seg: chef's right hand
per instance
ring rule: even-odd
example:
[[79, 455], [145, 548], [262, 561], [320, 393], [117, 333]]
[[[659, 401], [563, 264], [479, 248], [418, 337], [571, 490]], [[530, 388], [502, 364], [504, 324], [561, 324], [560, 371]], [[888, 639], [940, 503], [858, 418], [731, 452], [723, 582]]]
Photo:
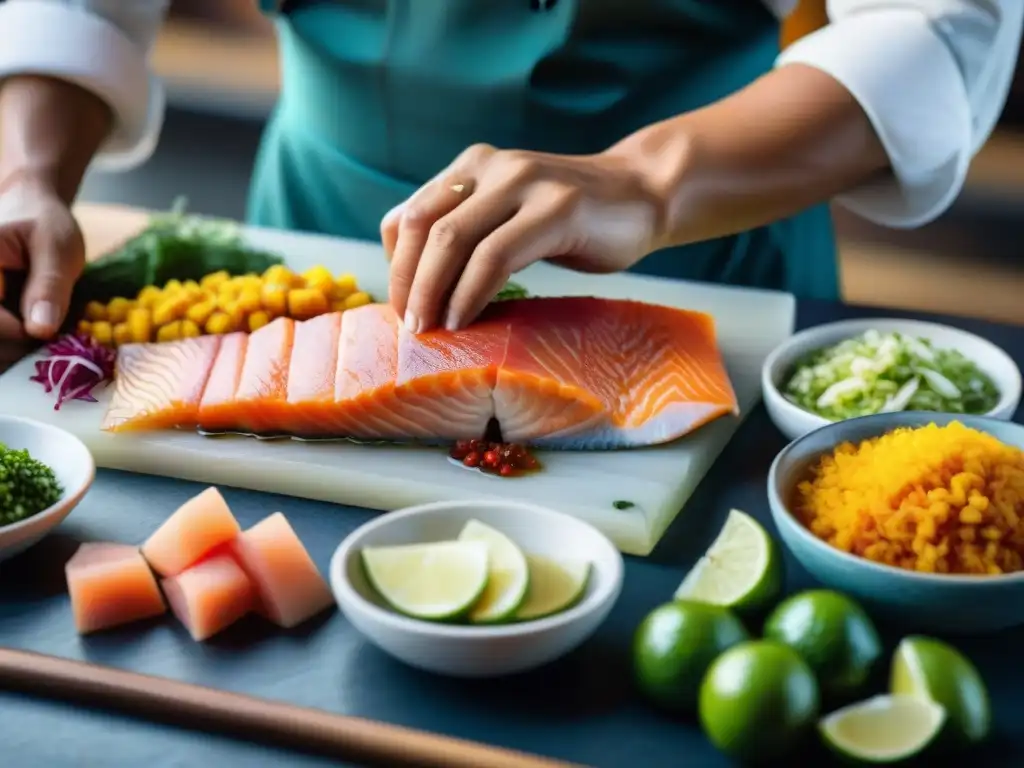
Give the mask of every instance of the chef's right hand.
[[0, 179], [0, 303], [3, 303], [3, 273], [26, 271], [27, 275], [20, 308], [21, 319], [0, 305], [0, 342], [28, 337], [44, 340], [53, 337], [61, 326], [68, 310], [73, 287], [84, 266], [85, 260], [84, 240], [78, 225], [65, 201], [48, 184], [23, 177], [16, 176], [5, 181]]

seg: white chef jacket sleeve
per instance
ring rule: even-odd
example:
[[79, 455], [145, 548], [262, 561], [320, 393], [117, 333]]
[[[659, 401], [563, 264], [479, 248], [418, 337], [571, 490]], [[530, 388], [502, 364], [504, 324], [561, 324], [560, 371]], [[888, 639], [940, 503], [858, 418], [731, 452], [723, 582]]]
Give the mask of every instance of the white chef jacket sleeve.
[[163, 120], [165, 97], [162, 85], [148, 65], [149, 54], [171, 0], [9, 0], [0, 3], [0, 78], [29, 73], [49, 76], [79, 85], [103, 99], [112, 109], [115, 119], [114, 129], [96, 159], [97, 167], [128, 169], [145, 161], [154, 151]]
[[[781, 53], [776, 66], [799, 63], [823, 70], [844, 85], [862, 105], [890, 158], [891, 174], [843, 194], [836, 202], [872, 221], [895, 228], [917, 227], [944, 213], [962, 189], [971, 160], [990, 135], [1004, 106], [1016, 66], [1024, 20], [1024, 0], [827, 0], [829, 24], [799, 40]], [[776, 5], [793, 5], [785, 0], [773, 0]]]

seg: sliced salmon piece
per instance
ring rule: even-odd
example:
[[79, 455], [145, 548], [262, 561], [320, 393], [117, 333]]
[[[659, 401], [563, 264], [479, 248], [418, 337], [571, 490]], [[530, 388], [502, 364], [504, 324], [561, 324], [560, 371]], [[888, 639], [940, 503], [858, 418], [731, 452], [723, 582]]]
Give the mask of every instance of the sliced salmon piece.
[[256, 596], [253, 584], [248, 576], [230, 553], [222, 552], [208, 557], [176, 575], [162, 580], [161, 586], [173, 613], [187, 629], [194, 640], [203, 641], [225, 629], [251, 611], [255, 605]]
[[279, 512], [271, 515], [242, 533], [231, 545], [234, 556], [256, 586], [262, 612], [272, 621], [282, 627], [293, 627], [320, 613], [333, 603], [333, 597], [329, 587], [297, 535], [283, 514]]
[[219, 547], [233, 540], [241, 529], [218, 488], [210, 487], [186, 502], [167, 519], [147, 540], [142, 547], [142, 554], [152, 569], [165, 578], [179, 574]]
[[562, 448], [590, 449], [651, 445], [670, 441], [722, 415], [738, 411], [737, 401], [715, 341], [713, 320], [709, 315], [634, 302], [584, 298], [563, 298], [502, 302], [491, 307], [490, 320], [507, 322], [512, 331], [494, 392], [495, 412], [504, 440]]
[[288, 402], [288, 374], [294, 338], [295, 323], [291, 318], [280, 317], [249, 335], [245, 358], [233, 404], [237, 430], [257, 435], [275, 435], [287, 433], [291, 423], [293, 411]]
[[199, 427], [205, 431], [212, 432], [229, 431], [237, 426], [236, 411], [234, 400], [241, 376], [249, 336], [245, 333], [237, 332], [223, 336], [202, 396], [197, 417]]
[[374, 439], [454, 439], [466, 435], [481, 435], [493, 413], [491, 397], [508, 334], [506, 327], [481, 324], [455, 335], [442, 331], [415, 336], [402, 327], [389, 304], [367, 305], [344, 313], [336, 378], [335, 416], [329, 420], [329, 427], [334, 433]]
[[335, 401], [335, 384], [340, 336], [344, 313], [332, 313], [296, 323], [294, 327], [294, 340], [290, 358], [287, 386], [287, 400], [291, 408], [292, 420], [288, 427], [289, 433], [299, 436], [321, 436], [329, 433], [325, 425], [329, 424]]
[[76, 629], [81, 635], [164, 614], [166, 606], [152, 571], [137, 547], [125, 544], [101, 542], [82, 543], [65, 565], [65, 572]]
[[131, 344], [119, 347], [113, 396], [102, 425], [103, 429], [111, 431], [148, 430], [175, 428], [195, 428], [198, 423], [198, 413], [204, 389], [221, 341], [219, 336], [205, 336], [160, 344]]

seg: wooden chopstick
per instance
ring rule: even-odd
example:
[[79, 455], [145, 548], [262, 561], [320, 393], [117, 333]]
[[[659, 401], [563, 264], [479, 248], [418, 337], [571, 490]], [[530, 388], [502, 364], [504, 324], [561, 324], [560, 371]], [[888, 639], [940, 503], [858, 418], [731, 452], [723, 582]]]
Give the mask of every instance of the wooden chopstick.
[[261, 742], [277, 744], [298, 751], [326, 754], [337, 759], [358, 760], [361, 764], [439, 768], [572, 768], [571, 764], [523, 753], [362, 719], [281, 703], [132, 672], [18, 650], [0, 649], [0, 690], [10, 690], [123, 711], [128, 714]]

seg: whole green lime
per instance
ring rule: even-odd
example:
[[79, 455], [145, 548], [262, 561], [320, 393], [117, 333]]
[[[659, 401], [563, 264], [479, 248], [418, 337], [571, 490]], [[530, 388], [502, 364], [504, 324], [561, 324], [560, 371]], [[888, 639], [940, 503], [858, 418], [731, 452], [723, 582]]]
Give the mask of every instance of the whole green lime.
[[735, 759], [746, 762], [780, 765], [798, 749], [815, 724], [819, 710], [819, 692], [813, 672], [798, 654], [789, 647], [772, 641], [759, 640], [741, 643], [726, 651], [712, 663], [701, 686], [699, 697], [699, 716], [704, 732], [715, 747]]
[[750, 638], [742, 622], [726, 608], [696, 602], [674, 601], [655, 608], [639, 625], [634, 637], [633, 658], [635, 677], [638, 688], [652, 701], [665, 708], [678, 713], [696, 713], [701, 681], [713, 660], [725, 650]]
[[764, 637], [786, 645], [798, 652], [814, 672], [822, 692], [828, 698], [847, 699], [859, 692], [865, 685], [883, 653], [882, 643], [875, 627], [867, 613], [849, 597], [831, 590], [809, 590], [792, 596], [778, 605], [765, 622]]

